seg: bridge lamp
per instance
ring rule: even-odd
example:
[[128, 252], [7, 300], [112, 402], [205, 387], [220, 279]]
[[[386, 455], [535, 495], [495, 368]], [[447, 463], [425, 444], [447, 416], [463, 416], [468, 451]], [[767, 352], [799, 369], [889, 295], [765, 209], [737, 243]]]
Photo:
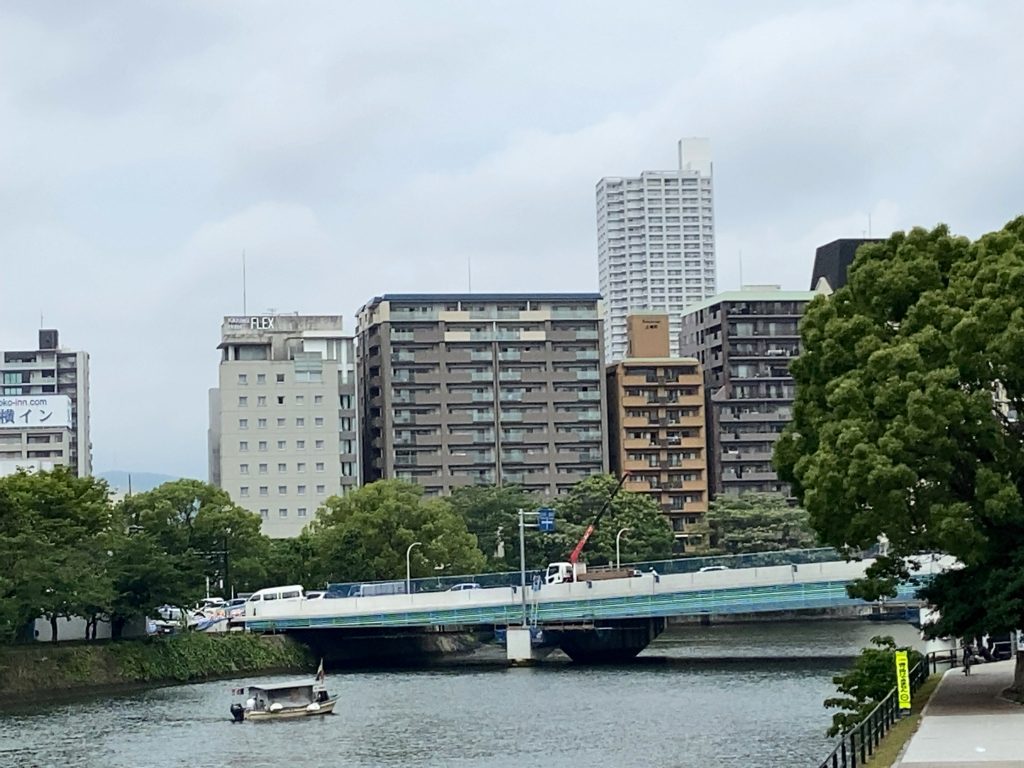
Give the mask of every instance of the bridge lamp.
[[411, 595], [411, 553], [414, 548], [423, 544], [417, 541], [410, 544], [407, 549], [406, 556], [406, 593]]
[[620, 568], [620, 540], [623, 534], [632, 530], [630, 527], [623, 527], [617, 532], [616, 539], [616, 568]]

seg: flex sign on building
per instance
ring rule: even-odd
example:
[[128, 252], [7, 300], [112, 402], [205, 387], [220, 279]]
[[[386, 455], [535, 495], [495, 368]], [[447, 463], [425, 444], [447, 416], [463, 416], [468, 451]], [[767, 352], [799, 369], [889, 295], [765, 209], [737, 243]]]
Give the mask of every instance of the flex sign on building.
[[23, 429], [27, 428], [66, 429], [72, 426], [71, 405], [70, 398], [64, 395], [30, 395], [26, 396], [0, 396], [0, 429]]

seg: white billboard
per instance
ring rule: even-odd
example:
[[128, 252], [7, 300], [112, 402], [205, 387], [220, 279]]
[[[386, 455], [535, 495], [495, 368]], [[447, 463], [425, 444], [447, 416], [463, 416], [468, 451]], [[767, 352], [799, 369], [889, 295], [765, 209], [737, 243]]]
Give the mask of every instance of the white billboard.
[[55, 429], [66, 429], [71, 427], [72, 423], [70, 398], [65, 395], [25, 395], [23, 396], [0, 396], [0, 429], [21, 429], [32, 428]]

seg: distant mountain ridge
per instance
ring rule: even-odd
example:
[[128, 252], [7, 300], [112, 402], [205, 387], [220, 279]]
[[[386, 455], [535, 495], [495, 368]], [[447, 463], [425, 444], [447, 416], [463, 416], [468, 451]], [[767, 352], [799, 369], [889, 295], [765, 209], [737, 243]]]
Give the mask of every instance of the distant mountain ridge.
[[157, 473], [116, 470], [109, 470], [97, 474], [97, 476], [107, 481], [111, 488], [123, 492], [127, 492], [129, 484], [129, 475], [131, 479], [131, 489], [133, 493], [145, 492], [153, 489], [164, 483], [181, 479], [180, 477]]

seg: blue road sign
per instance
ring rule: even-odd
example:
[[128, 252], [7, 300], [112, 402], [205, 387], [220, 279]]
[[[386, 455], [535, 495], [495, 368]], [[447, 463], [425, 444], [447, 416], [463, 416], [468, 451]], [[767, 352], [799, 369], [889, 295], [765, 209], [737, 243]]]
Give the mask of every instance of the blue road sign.
[[541, 532], [553, 532], [555, 529], [555, 522], [554, 518], [555, 514], [554, 510], [550, 508], [542, 508], [538, 510], [538, 527]]

